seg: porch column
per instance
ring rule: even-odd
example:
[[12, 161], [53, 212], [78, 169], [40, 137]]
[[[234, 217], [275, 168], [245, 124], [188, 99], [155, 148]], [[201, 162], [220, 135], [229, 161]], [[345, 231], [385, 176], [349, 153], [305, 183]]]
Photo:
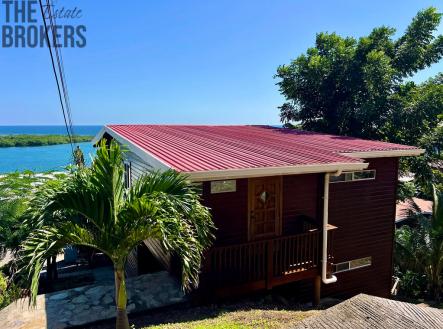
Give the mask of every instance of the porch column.
[[321, 276], [319, 275], [315, 277], [314, 282], [314, 289], [313, 302], [313, 306], [317, 306], [320, 304], [321, 294]]

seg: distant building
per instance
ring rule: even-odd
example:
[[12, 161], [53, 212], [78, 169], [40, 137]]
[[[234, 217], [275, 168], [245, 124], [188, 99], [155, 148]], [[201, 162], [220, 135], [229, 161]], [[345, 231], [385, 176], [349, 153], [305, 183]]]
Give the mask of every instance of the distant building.
[[[415, 225], [415, 219], [410, 215], [418, 212], [416, 211], [419, 210], [418, 213], [428, 217], [432, 215], [432, 210], [433, 202], [431, 201], [418, 198], [415, 197], [404, 201], [397, 204], [396, 209], [396, 213], [395, 224], [397, 228], [398, 228], [404, 225], [408, 225], [412, 226]], [[418, 209], [415, 209], [417, 205]]]

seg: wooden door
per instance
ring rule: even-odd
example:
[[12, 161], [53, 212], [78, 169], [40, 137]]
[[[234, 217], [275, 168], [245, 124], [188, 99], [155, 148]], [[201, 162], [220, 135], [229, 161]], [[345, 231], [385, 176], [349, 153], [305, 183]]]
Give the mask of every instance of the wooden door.
[[269, 177], [249, 179], [249, 191], [248, 196], [249, 202], [248, 213], [249, 211], [248, 226], [248, 236], [249, 240], [269, 238], [281, 235], [281, 209], [282, 205], [281, 192], [281, 176]]

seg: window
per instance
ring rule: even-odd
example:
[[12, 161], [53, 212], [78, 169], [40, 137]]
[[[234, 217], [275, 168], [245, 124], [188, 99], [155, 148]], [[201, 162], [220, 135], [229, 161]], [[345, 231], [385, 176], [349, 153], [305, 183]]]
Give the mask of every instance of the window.
[[355, 181], [370, 180], [374, 180], [376, 175], [376, 170], [362, 170], [364, 171], [345, 172], [338, 176], [330, 176], [330, 183], [348, 182]]
[[211, 194], [222, 193], [231, 192], [235, 192], [236, 190], [236, 180], [224, 180], [222, 181], [212, 181], [211, 184]]
[[364, 257], [366, 258], [362, 258], [349, 261], [335, 264], [333, 265], [334, 273], [336, 273], [348, 271], [356, 269], [365, 267], [373, 265], [372, 264], [372, 257]]
[[125, 162], [124, 165], [124, 185], [126, 189], [130, 188], [131, 184], [131, 164], [130, 162], [128, 163]]

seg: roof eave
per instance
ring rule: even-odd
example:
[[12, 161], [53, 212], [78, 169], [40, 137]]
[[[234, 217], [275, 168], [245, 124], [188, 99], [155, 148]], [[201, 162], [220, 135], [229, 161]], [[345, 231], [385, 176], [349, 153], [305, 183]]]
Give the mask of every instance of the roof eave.
[[156, 170], [166, 170], [171, 169], [171, 166], [158, 158], [149, 152], [143, 149], [134, 143], [130, 141], [124, 137], [107, 126], [104, 126], [96, 136], [91, 141], [94, 145], [98, 143], [103, 137], [106, 132], [119, 143], [135, 154], [140, 158], [150, 165]]
[[107, 126], [103, 126], [100, 130], [94, 137], [91, 141], [92, 144], [95, 145], [100, 142], [100, 141], [103, 137], [106, 131]]
[[371, 158], [394, 157], [417, 156], [422, 154], [426, 151], [423, 149], [404, 149], [402, 150], [393, 150], [371, 151], [349, 152], [343, 152], [339, 154], [355, 158], [366, 159]]
[[234, 179], [258, 177], [289, 175], [302, 174], [323, 173], [330, 172], [332, 173], [344, 171], [354, 171], [366, 169], [369, 164], [364, 162], [355, 162], [351, 163], [333, 163], [329, 164], [307, 165], [290, 166], [280, 167], [269, 167], [253, 168], [239, 169], [219, 170], [205, 171], [183, 172], [188, 176], [191, 181], [208, 181], [215, 180]]

